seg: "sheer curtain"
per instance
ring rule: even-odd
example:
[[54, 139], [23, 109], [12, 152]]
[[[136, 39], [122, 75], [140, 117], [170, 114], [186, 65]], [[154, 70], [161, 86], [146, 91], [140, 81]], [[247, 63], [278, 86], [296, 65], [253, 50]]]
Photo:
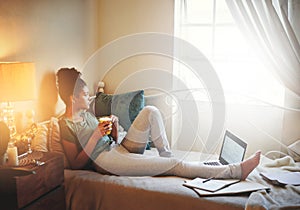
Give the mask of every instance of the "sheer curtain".
[[270, 69], [274, 72], [276, 77], [281, 81], [284, 86], [297, 95], [298, 99], [300, 96], [300, 46], [293, 29], [288, 18], [288, 5], [292, 1], [282, 0], [226, 0], [228, 6], [235, 20], [242, 31], [254, 45], [265, 62], [269, 65]]
[[[175, 36], [180, 38], [191, 44], [201, 52], [212, 65], [223, 88], [225, 99], [225, 104], [214, 101], [209, 97], [209, 92], [218, 93], [215, 89], [209, 89], [204, 83], [204, 77], [198, 77], [190, 66], [177, 61], [174, 62], [174, 77], [186, 85], [190, 94], [186, 94], [180, 97], [180, 109], [176, 109], [178, 115], [173, 116], [172, 148], [200, 151], [206, 153], [210, 153], [217, 152], [221, 145], [222, 139], [222, 131], [217, 131], [211, 127], [217, 123], [223, 123], [222, 130], [228, 129], [245, 139], [251, 144], [248, 150], [249, 154], [263, 147], [264, 151], [270, 150], [274, 148], [279, 148], [282, 128], [282, 110], [278, 110], [283, 106], [284, 89], [259, 60], [254, 50], [251, 50], [247, 40], [241, 34], [229, 10], [225, 0], [176, 0], [175, 5]], [[187, 53], [187, 50], [178, 50], [190, 63], [200, 62], [202, 57], [197, 55]], [[211, 105], [214, 102], [225, 109], [225, 117], [214, 120], [216, 114]], [[209, 138], [210, 133], [218, 134], [220, 137]], [[193, 119], [199, 120], [190, 125], [187, 120]], [[181, 114], [182, 110], [187, 110], [188, 113]], [[201, 71], [208, 71], [207, 68], [201, 68]], [[178, 90], [176, 82], [172, 82], [175, 87]], [[186, 119], [180, 120], [183, 115]], [[193, 110], [194, 106], [197, 110]], [[194, 134], [197, 136], [190, 136]]]
[[286, 88], [285, 95], [285, 105], [282, 124], [281, 142], [283, 146], [281, 150], [285, 151], [286, 147], [300, 138], [300, 132], [299, 128], [300, 118], [300, 47], [299, 42], [300, 38], [299, 25], [299, 20], [293, 16], [293, 12], [299, 13], [300, 7], [300, 0], [226, 0], [228, 6], [238, 26], [255, 48], [268, 67]]

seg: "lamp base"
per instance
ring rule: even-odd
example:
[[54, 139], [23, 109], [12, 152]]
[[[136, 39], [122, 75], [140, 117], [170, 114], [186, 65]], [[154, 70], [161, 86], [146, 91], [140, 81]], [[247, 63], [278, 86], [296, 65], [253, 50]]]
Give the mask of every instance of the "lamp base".
[[1, 114], [1, 117], [4, 122], [5, 122], [9, 129], [10, 133], [10, 137], [14, 136], [16, 133], [16, 129], [14, 113], [14, 109], [13, 105], [9, 102], [7, 102], [7, 105], [3, 107]]
[[5, 160], [6, 160], [5, 157], [5, 153], [7, 149], [8, 143], [10, 139], [10, 132], [6, 124], [2, 121], [0, 121], [0, 165], [4, 164]]

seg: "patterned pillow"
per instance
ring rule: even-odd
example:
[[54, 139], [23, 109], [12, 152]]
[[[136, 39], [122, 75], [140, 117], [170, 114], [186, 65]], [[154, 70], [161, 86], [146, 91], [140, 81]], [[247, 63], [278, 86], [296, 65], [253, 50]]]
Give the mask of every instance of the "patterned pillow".
[[46, 124], [37, 124], [37, 131], [34, 138], [32, 139], [31, 144], [31, 149], [34, 151], [48, 152], [47, 138], [48, 136], [48, 128]]
[[53, 116], [50, 120], [49, 126], [48, 129], [48, 150], [51, 152], [56, 152], [64, 155], [64, 167], [68, 169], [70, 168], [70, 165], [64, 153], [63, 145], [61, 144], [60, 137], [60, 130], [59, 126], [58, 119], [54, 117]]
[[113, 95], [113, 94], [98, 93], [96, 98], [95, 101], [95, 113], [96, 117], [107, 116], [112, 114], [118, 116], [119, 118], [120, 125], [127, 131], [138, 114], [143, 108], [144, 106], [144, 90], [139, 90], [137, 91], [129, 92], [121, 94], [117, 94]]

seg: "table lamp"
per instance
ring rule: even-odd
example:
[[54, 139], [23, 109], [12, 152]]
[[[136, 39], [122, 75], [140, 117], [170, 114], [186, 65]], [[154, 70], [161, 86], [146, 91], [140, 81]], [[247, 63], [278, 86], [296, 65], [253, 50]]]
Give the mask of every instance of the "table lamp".
[[35, 67], [34, 63], [28, 62], [0, 62], [0, 88], [1, 92], [0, 97], [0, 102], [6, 103], [2, 110], [1, 115], [2, 120], [6, 123], [10, 131], [10, 135], [13, 136], [16, 132], [15, 119], [14, 114], [14, 110], [12, 102], [20, 101], [33, 100], [35, 96]]

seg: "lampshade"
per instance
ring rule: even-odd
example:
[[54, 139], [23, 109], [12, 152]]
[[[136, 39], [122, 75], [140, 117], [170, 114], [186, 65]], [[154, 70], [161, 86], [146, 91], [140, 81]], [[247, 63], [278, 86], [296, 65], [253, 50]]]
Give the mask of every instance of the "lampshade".
[[1, 90], [0, 98], [0, 102], [6, 102], [21, 101], [30, 100], [34, 99], [35, 95], [35, 67], [34, 63], [26, 62], [7, 62], [3, 63], [0, 63], [0, 92]]

